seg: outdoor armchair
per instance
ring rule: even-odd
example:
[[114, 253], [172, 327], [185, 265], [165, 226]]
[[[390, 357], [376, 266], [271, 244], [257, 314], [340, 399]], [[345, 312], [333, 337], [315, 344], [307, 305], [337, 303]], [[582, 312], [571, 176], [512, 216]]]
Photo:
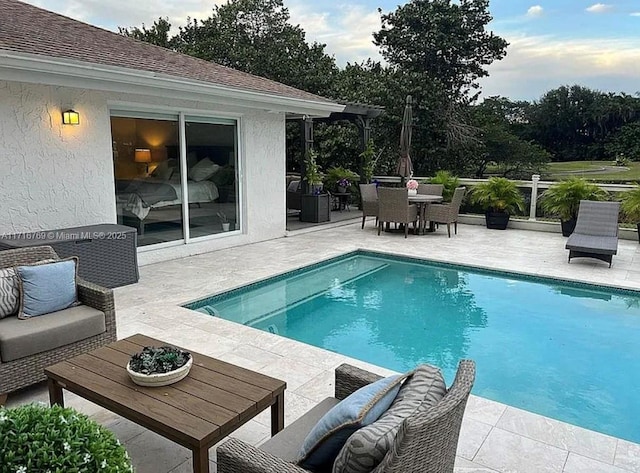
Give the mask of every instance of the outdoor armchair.
[[443, 196], [444, 185], [440, 184], [427, 184], [419, 183], [417, 191], [418, 194], [433, 195]]
[[396, 188], [378, 187], [378, 203], [379, 207], [378, 214], [378, 234], [379, 236], [385, 222], [387, 223], [392, 222], [404, 224], [405, 238], [408, 236], [408, 224], [413, 222], [415, 232], [417, 217], [417, 205], [409, 205], [408, 196], [408, 190], [405, 188]]
[[362, 228], [364, 228], [365, 222], [367, 216], [376, 216], [376, 226], [378, 223], [378, 197], [377, 188], [376, 184], [360, 184], [359, 186], [361, 195], [362, 209]]
[[[475, 363], [470, 360], [461, 360], [453, 383], [438, 403], [425, 409], [417, 409], [402, 421], [391, 447], [375, 470], [376, 473], [400, 472], [405, 473], [450, 473], [454, 471], [455, 455], [465, 406], [475, 379]], [[319, 419], [340, 400], [366, 385], [381, 379], [380, 376], [344, 363], [335, 370], [335, 398], [327, 398], [285, 429], [259, 447], [254, 447], [240, 440], [231, 438], [217, 448], [217, 473], [307, 473], [307, 471], [294, 463], [300, 446], [308, 433]]]
[[575, 230], [568, 239], [565, 247], [569, 250], [568, 262], [575, 257], [591, 257], [608, 263], [611, 268], [613, 254], [617, 254], [618, 238], [618, 223], [620, 202], [605, 202], [581, 200], [579, 207]]
[[[79, 305], [61, 311], [19, 321], [16, 314], [0, 319], [0, 398], [13, 391], [41, 381], [45, 380], [44, 368], [51, 365], [84, 353], [116, 340], [116, 327], [113, 291], [77, 278], [76, 282]], [[46, 260], [59, 260], [58, 255], [49, 245], [19, 249], [0, 251], [0, 269], [24, 265], [30, 265]], [[99, 311], [103, 313], [105, 331], [88, 337], [78, 339], [78, 318], [91, 311]], [[30, 354], [16, 358], [7, 355], [8, 346], [15, 347], [18, 343], [22, 344], [20, 350]], [[42, 338], [52, 333], [49, 329], [56, 332], [43, 342]], [[39, 343], [47, 343], [49, 348], [43, 350]], [[58, 339], [66, 341], [56, 345]], [[65, 330], [67, 321], [69, 329]], [[61, 335], [61, 330], [67, 334]]]
[[440, 204], [436, 203], [430, 204], [426, 207], [425, 220], [426, 220], [440, 224], [446, 224], [447, 226], [448, 237], [451, 238], [450, 225], [454, 223], [454, 233], [457, 234], [457, 223], [459, 212], [466, 190], [463, 186], [455, 189], [451, 203]]

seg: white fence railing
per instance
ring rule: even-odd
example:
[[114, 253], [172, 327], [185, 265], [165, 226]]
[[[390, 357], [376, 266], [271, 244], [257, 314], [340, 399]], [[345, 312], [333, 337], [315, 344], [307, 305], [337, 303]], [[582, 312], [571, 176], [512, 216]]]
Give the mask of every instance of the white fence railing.
[[[536, 214], [539, 190], [544, 190], [550, 187], [555, 181], [541, 181], [539, 175], [532, 175], [531, 180], [513, 180], [519, 188], [524, 188], [531, 189], [531, 198], [528, 219], [532, 221], [536, 221]], [[623, 192], [635, 188], [635, 185], [615, 184], [595, 183], [601, 188], [609, 192]], [[373, 176], [373, 179], [381, 183], [390, 183], [399, 184], [402, 179], [398, 176]], [[479, 183], [488, 181], [488, 179], [481, 179], [459, 178], [461, 184], [471, 187]], [[429, 177], [420, 177], [414, 176], [413, 179], [422, 182], [428, 181]]]

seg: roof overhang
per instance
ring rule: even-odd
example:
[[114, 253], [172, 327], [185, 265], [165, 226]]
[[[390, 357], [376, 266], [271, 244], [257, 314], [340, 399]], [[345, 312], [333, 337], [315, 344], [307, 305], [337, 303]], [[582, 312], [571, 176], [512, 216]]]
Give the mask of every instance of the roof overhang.
[[328, 101], [318, 101], [272, 94], [251, 90], [226, 86], [147, 71], [23, 53], [0, 49], [0, 80], [70, 87], [102, 91], [148, 95], [156, 96], [160, 94], [168, 98], [199, 101], [231, 106], [265, 110], [278, 113], [305, 115], [312, 117], [327, 117], [332, 113], [344, 111], [345, 105]]

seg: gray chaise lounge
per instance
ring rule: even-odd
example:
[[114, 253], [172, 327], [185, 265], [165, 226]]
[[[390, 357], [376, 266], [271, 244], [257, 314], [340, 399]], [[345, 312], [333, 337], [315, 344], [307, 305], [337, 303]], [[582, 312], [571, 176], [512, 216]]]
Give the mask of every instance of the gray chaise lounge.
[[[455, 456], [465, 406], [475, 379], [475, 363], [470, 360], [462, 360], [453, 383], [443, 398], [433, 407], [418, 409], [416, 413], [404, 419], [389, 451], [375, 470], [376, 473], [402, 472], [407, 473], [453, 473]], [[335, 370], [335, 398], [327, 398], [308, 412], [258, 448], [237, 439], [231, 438], [217, 448], [217, 473], [309, 473], [294, 463], [300, 446], [308, 433], [319, 419], [340, 400], [345, 398], [358, 389], [381, 378], [377, 375], [344, 363]]]
[[575, 229], [565, 245], [569, 252], [568, 262], [575, 257], [586, 257], [595, 258], [609, 263], [611, 268], [612, 256], [617, 254], [618, 238], [618, 221], [620, 202], [602, 202], [581, 200]]

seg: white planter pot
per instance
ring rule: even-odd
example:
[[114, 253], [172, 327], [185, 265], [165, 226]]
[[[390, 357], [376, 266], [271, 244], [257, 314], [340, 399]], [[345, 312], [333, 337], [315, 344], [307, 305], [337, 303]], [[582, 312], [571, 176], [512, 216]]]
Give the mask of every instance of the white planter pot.
[[230, 231], [230, 223], [228, 222], [226, 223], [222, 223], [222, 228], [224, 232], [226, 232]]
[[165, 373], [152, 374], [148, 375], [136, 372], [130, 369], [129, 362], [126, 368], [130, 377], [135, 384], [148, 387], [155, 387], [166, 386], [178, 382], [187, 376], [193, 363], [193, 359], [191, 356], [187, 363], [178, 369]]
[[417, 195], [417, 189], [408, 189], [408, 195]]

